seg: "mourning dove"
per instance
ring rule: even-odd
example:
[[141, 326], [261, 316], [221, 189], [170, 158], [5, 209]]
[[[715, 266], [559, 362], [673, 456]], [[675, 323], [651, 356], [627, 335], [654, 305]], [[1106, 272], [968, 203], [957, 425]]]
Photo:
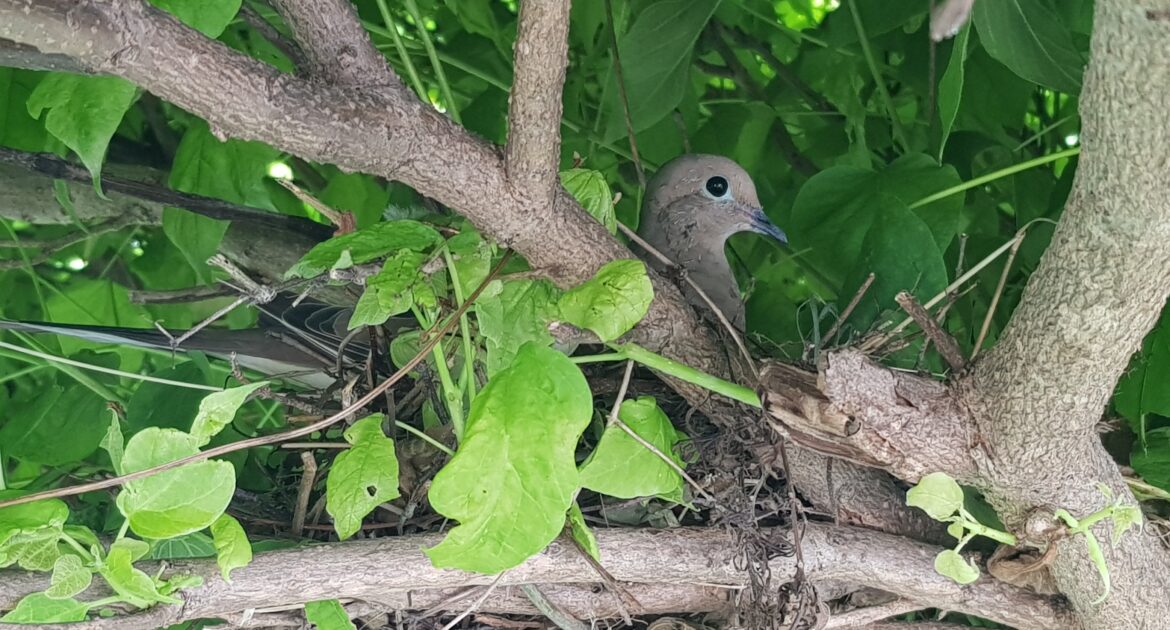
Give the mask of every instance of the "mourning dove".
[[[685, 155], [665, 165], [650, 182], [640, 232], [651, 245], [680, 265], [735, 325], [742, 328], [743, 316], [740, 294], [724, 252], [724, 243], [731, 234], [743, 231], [760, 232], [784, 242], [785, 236], [762, 212], [753, 183], [745, 171], [728, 158], [705, 155]], [[260, 306], [259, 328], [243, 330], [203, 329], [184, 339], [177, 348], [173, 342], [181, 333], [170, 334], [150, 329], [0, 320], [0, 329], [64, 335], [98, 342], [170, 350], [198, 350], [222, 358], [233, 356], [240, 366], [319, 390], [332, 384], [337, 367], [347, 368], [362, 364], [369, 353], [368, 339], [363, 333], [346, 340], [351, 309], [310, 302], [295, 304], [282, 297], [271, 303]], [[395, 318], [389, 332], [405, 327], [405, 320]]]
[[[782, 243], [787, 242], [786, 235], [763, 213], [754, 184], [745, 170], [732, 160], [715, 155], [687, 154], [674, 159], [662, 167], [648, 183], [642, 218], [638, 232], [644, 240], [683, 269], [738, 330], [743, 331], [745, 318], [742, 297], [725, 252], [726, 241], [731, 235], [741, 232], [755, 232], [769, 236]], [[690, 291], [688, 297], [702, 311], [709, 307]]]

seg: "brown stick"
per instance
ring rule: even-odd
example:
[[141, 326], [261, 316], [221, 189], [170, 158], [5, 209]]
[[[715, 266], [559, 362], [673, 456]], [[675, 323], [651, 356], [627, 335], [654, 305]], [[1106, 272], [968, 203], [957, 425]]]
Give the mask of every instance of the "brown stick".
[[966, 368], [967, 362], [954, 338], [944, 330], [941, 326], [911, 294], [903, 291], [897, 294], [895, 300], [921, 328], [925, 334], [937, 347], [940, 354], [955, 372], [960, 372]]

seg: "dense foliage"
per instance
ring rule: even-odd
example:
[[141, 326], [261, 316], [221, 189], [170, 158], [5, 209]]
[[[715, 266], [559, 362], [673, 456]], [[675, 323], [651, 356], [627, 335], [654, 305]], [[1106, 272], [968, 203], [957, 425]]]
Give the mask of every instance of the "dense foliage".
[[[728, 246], [750, 296], [746, 317], [756, 355], [810, 360], [849, 302], [865, 288], [831, 345], [854, 343], [903, 319], [894, 294], [908, 290], [924, 302], [943, 295], [943, 323], [968, 356], [994, 344], [1049, 240], [1070, 191], [1079, 148], [1077, 102], [1092, 24], [1090, 0], [979, 1], [971, 21], [951, 41], [930, 42], [928, 2], [868, 0], [613, 0], [574, 2], [563, 127], [562, 182], [613, 232], [616, 219], [634, 228], [642, 195], [622, 101], [626, 97], [641, 168], [649, 171], [682, 152], [714, 153], [733, 158], [751, 172], [768, 215], [791, 239], [786, 248], [752, 235], [737, 235]], [[548, 321], [568, 321], [612, 343], [644, 316], [652, 294], [641, 264], [614, 264], [591, 283], [564, 293], [539, 278], [517, 277], [480, 286], [504, 253], [462, 220], [398, 183], [297, 159], [258, 143], [219, 138], [206, 122], [117, 79], [0, 68], [0, 146], [75, 157], [94, 174], [147, 174], [172, 188], [270, 212], [325, 219], [273, 178], [286, 177], [330, 207], [354, 213], [357, 230], [312, 250], [288, 275], [304, 279], [357, 264], [379, 263], [358, 304], [354, 324], [376, 325], [403, 314], [428, 327], [441, 325], [479, 288], [483, 295], [413, 375], [424, 391], [395, 419], [376, 414], [310, 437], [347, 448], [314, 451], [323, 468], [316, 489], [340, 539], [356, 534], [375, 507], [390, 502], [414, 511], [422, 478], [431, 478], [429, 506], [461, 524], [428, 553], [435, 564], [493, 573], [516, 565], [561, 533], [567, 510], [585, 549], [591, 541], [575, 501], [582, 488], [616, 497], [656, 497], [661, 504], [690, 499], [676, 473], [605, 421], [608, 401], [596, 407], [580, 368], [552, 347]], [[269, 398], [245, 400], [262, 383], [207, 396], [232, 381], [228, 364], [205, 358], [21, 334], [4, 339], [49, 354], [165, 380], [146, 383], [0, 348], [0, 499], [150, 467], [212, 447], [291, 428], [293, 414]], [[131, 482], [116, 491], [0, 509], [0, 564], [54, 572], [54, 587], [5, 619], [80, 620], [90, 608], [121, 600], [137, 606], [171, 601], [182, 583], [162, 582], [132, 567], [137, 559], [218, 555], [225, 575], [251, 558], [245, 533], [263, 536], [292, 509], [303, 460], [268, 444]], [[230, 302], [229, 298], [181, 304], [134, 304], [127, 292], [183, 289], [224, 278], [206, 259], [216, 251], [228, 223], [169, 207], [155, 226], [124, 226], [61, 242], [95, 227], [75, 220], [51, 226], [4, 219], [4, 239], [64, 244], [42, 257], [30, 249], [0, 248], [3, 318], [175, 329], [190, 327]], [[516, 2], [482, 0], [356, 1], [362, 23], [406, 83], [455, 120], [495, 144], [505, 142]], [[1116, 451], [1158, 493], [1170, 489], [1170, 322], [1162, 322], [1118, 388]], [[239, 14], [240, 0], [152, 1], [227, 46], [291, 72], [291, 58]], [[652, 397], [622, 404], [619, 417], [666, 453], [684, 438]], [[945, 365], [916, 335], [880, 349], [890, 364], [941, 373]], [[69, 599], [87, 586], [96, 572], [118, 590], [119, 599], [84, 605]], [[387, 354], [400, 368], [427, 342], [418, 334], [396, 337]], [[216, 325], [249, 327], [256, 315], [238, 307]], [[245, 9], [282, 28], [278, 16], [262, 3], [244, 2]], [[458, 449], [436, 476], [444, 455], [415, 435]], [[55, 186], [62, 214], [72, 214], [67, 185]], [[240, 505], [240, 496], [264, 495], [260, 506]], [[614, 38], [625, 78], [616, 82]], [[502, 273], [523, 271], [523, 261], [508, 261]], [[95, 535], [120, 537], [105, 548]], [[468, 497], [492, 494], [490, 505]]]

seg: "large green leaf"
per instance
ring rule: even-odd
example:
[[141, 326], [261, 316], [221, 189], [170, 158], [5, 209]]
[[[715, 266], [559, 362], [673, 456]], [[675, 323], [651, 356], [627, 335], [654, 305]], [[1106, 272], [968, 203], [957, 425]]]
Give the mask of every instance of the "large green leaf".
[[1136, 473], [1150, 483], [1170, 492], [1170, 427], [1162, 427], [1145, 432], [1142, 440], [1135, 443], [1131, 455], [1130, 463]]
[[[683, 478], [657, 455], [636, 441], [618, 426], [608, 426], [596, 448], [580, 469], [581, 486], [600, 493], [620, 498], [663, 496], [677, 500], [681, 499]], [[651, 396], [625, 401], [619, 410], [619, 418], [638, 435], [669, 457], [680, 467], [685, 467], [685, 462], [674, 453], [674, 445], [686, 436], [677, 431]]]
[[988, 53], [1023, 78], [1052, 89], [1072, 94], [1079, 93], [1086, 59], [1074, 45], [1070, 32], [1057, 13], [1044, 0], [997, 0], [976, 2], [973, 11], [973, 19], [984, 47]]
[[97, 449], [109, 426], [102, 421], [107, 416], [106, 401], [88, 389], [78, 386], [63, 389], [57, 385], [44, 388], [42, 395], [25, 405], [15, 406], [6, 413], [6, 417], [0, 427], [0, 441], [6, 455], [52, 467], [78, 461], [87, 457]]
[[397, 220], [377, 223], [367, 228], [332, 238], [314, 247], [286, 273], [286, 277], [313, 277], [335, 267], [366, 263], [396, 251], [404, 249], [419, 252], [427, 250], [442, 241], [439, 233], [431, 227], [413, 220]]
[[123, 117], [137, 96], [137, 88], [132, 84], [117, 77], [89, 77], [77, 75], [52, 73], [40, 82], [29, 97], [27, 103], [29, 114], [38, 119], [45, 110], [45, 129], [75, 152], [93, 176], [95, 183], [99, 180], [107, 148]]
[[1149, 413], [1170, 418], [1170, 388], [1165, 385], [1170, 382], [1170, 309], [1166, 309], [1154, 329], [1146, 336], [1140, 353], [1132, 360], [1130, 368], [1122, 376], [1117, 386], [1113, 401], [1115, 409], [1126, 419], [1133, 430], [1140, 435], [1144, 434], [1145, 428], [1144, 420]]
[[942, 254], [932, 238], [927, 224], [898, 199], [884, 194], [872, 198], [870, 209], [877, 212], [873, 224], [862, 243], [860, 256], [845, 280], [839, 301], [841, 308], [855, 295], [870, 273], [874, 274], [875, 280], [848, 320], [862, 330], [866, 330], [882, 310], [895, 308], [894, 296], [899, 292], [906, 291], [925, 301], [941, 291], [947, 285], [947, 273]]
[[[628, 98], [630, 115], [635, 131], [643, 131], [671, 113], [682, 99], [687, 88], [692, 52], [698, 38], [719, 4], [719, 0], [653, 0], [641, 11], [628, 31], [619, 37], [619, 52], [623, 65], [625, 90]], [[606, 104], [607, 127], [605, 137], [609, 142], [626, 134], [622, 107], [615, 88], [610, 90], [611, 97]]]
[[0, 67], [0, 145], [24, 151], [41, 152], [49, 149], [50, 139], [43, 125], [28, 113], [27, 102], [29, 96], [45, 74], [13, 68]]
[[[126, 483], [116, 501], [119, 509], [128, 520], [133, 531], [144, 538], [160, 539], [184, 535], [210, 526], [225, 510], [235, 490], [235, 470], [227, 461], [200, 461]], [[148, 428], [136, 434], [127, 442], [123, 458], [123, 469], [126, 474], [139, 471], [198, 453], [197, 439], [185, 433], [172, 429]]]
[[[862, 252], [862, 242], [879, 218], [881, 204], [876, 201], [880, 195], [896, 198], [906, 206], [934, 193], [959, 184], [961, 180], [952, 166], [939, 166], [931, 157], [913, 153], [897, 160], [879, 172], [848, 166], [831, 167], [810, 178], [800, 190], [793, 205], [790, 235], [794, 246], [800, 250], [809, 249], [804, 254], [811, 264], [833, 281], [840, 283], [856, 263]], [[928, 228], [934, 251], [944, 251], [955, 236], [964, 199], [961, 193], [922, 206], [913, 211]], [[918, 241], [903, 240], [903, 248], [907, 242], [918, 246]], [[853, 297], [845, 288], [845, 299]]]
[[575, 444], [592, 416], [592, 395], [582, 373], [564, 354], [530, 342], [521, 348], [511, 366], [495, 375], [472, 403], [463, 443], [449, 463], [435, 476], [428, 497], [435, 511], [460, 522], [442, 542], [426, 551], [434, 565], [492, 574], [516, 566], [551, 542], [564, 528], [566, 514], [579, 484], [574, 459]]
[[71, 599], [54, 599], [41, 592], [36, 592], [28, 595], [21, 599], [13, 609], [0, 618], [0, 622], [12, 624], [42, 624], [79, 622], [85, 620], [90, 605]]
[[947, 139], [954, 124], [960, 105], [963, 88], [968, 44], [971, 27], [969, 22], [963, 27], [955, 38], [952, 47], [948, 63], [938, 86], [938, 112], [941, 130], [941, 137], [938, 155], [941, 162], [943, 156]]
[[382, 324], [392, 316], [407, 312], [414, 303], [414, 289], [423, 279], [421, 268], [427, 257], [419, 252], [408, 250], [400, 250], [388, 258], [379, 272], [367, 279], [366, 288], [356, 306], [348, 324], [350, 330], [365, 326]]
[[201, 0], [195, 3], [188, 0], [150, 0], [152, 4], [173, 14], [182, 22], [197, 30], [206, 36], [213, 39], [219, 36], [234, 17], [239, 10], [242, 0]]
[[487, 372], [489, 377], [509, 365], [522, 345], [529, 342], [551, 345], [554, 340], [548, 329], [548, 324], [559, 316], [556, 299], [559, 291], [545, 280], [515, 280], [501, 282], [499, 290], [494, 293], [486, 291], [477, 302], [476, 310], [481, 332], [485, 338]]
[[398, 463], [394, 448], [394, 442], [383, 433], [381, 426], [384, 416], [377, 414], [358, 420], [342, 434], [351, 446], [337, 456], [326, 480], [326, 509], [334, 520], [334, 525], [339, 537], [343, 540], [353, 535], [361, 527], [362, 519], [379, 505], [397, 498], [400, 494], [398, 486]]
[[603, 266], [594, 277], [564, 294], [558, 303], [563, 318], [574, 326], [592, 331], [604, 342], [613, 341], [625, 334], [645, 316], [653, 299], [653, 288], [642, 261], [631, 259], [611, 261]]

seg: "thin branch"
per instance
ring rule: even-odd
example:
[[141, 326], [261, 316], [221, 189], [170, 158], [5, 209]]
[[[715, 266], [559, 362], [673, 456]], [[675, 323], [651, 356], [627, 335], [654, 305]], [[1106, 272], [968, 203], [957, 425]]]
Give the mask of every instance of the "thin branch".
[[552, 205], [559, 184], [558, 171], [560, 156], [560, 129], [563, 106], [562, 95], [567, 65], [570, 0], [526, 0], [520, 3], [514, 58], [514, 77], [509, 100], [508, 137], [505, 153], [505, 164], [509, 183], [542, 204]]
[[910, 293], [903, 291], [896, 295], [895, 300], [919, 326], [930, 340], [934, 342], [940, 354], [955, 372], [960, 372], [966, 368], [967, 362], [954, 338], [942, 328], [940, 324], [929, 313]]
[[870, 273], [840, 315], [826, 334], [820, 344], [822, 348], [828, 347], [839, 331], [844, 323], [850, 316], [874, 282], [876, 277], [874, 273]]
[[307, 450], [300, 453], [303, 466], [303, 471], [294, 511], [291, 532], [294, 536], [301, 536], [304, 530], [305, 518], [311, 493], [316, 478], [318, 466], [312, 451]]
[[130, 290], [128, 298], [131, 303], [138, 304], [170, 304], [194, 302], [234, 295], [236, 295], [236, 291], [230, 287], [222, 286], [201, 286], [181, 289], [153, 291], [143, 290]]
[[[36, 265], [49, 261], [62, 250], [96, 236], [120, 230], [137, 224], [137, 218], [123, 215], [114, 217], [90, 227], [84, 232], [76, 232], [57, 239], [45, 240], [0, 241], [0, 249], [15, 248], [36, 248], [40, 250], [37, 254], [28, 258], [27, 264]], [[26, 264], [25, 259], [0, 260], [0, 270], [19, 268]]]
[[604, 0], [606, 15], [606, 27], [610, 37], [611, 50], [613, 65], [620, 101], [622, 105], [623, 116], [632, 157], [641, 189], [645, 190], [647, 182], [642, 162], [638, 150], [635, 131], [631, 116], [629, 102], [620, 55], [612, 4], [614, 0]]
[[1002, 295], [1013, 262], [1023, 241], [1022, 238], [1017, 238], [1010, 249], [993, 296], [982, 324], [979, 333], [972, 350], [972, 361], [977, 357], [990, 328], [999, 300]]
[[272, 0], [272, 4], [285, 20], [308, 61], [308, 72], [314, 78], [338, 85], [352, 86], [379, 85], [401, 94], [406, 93], [406, 89], [371, 42], [368, 34], [358, 20], [355, 7], [350, 0]]

